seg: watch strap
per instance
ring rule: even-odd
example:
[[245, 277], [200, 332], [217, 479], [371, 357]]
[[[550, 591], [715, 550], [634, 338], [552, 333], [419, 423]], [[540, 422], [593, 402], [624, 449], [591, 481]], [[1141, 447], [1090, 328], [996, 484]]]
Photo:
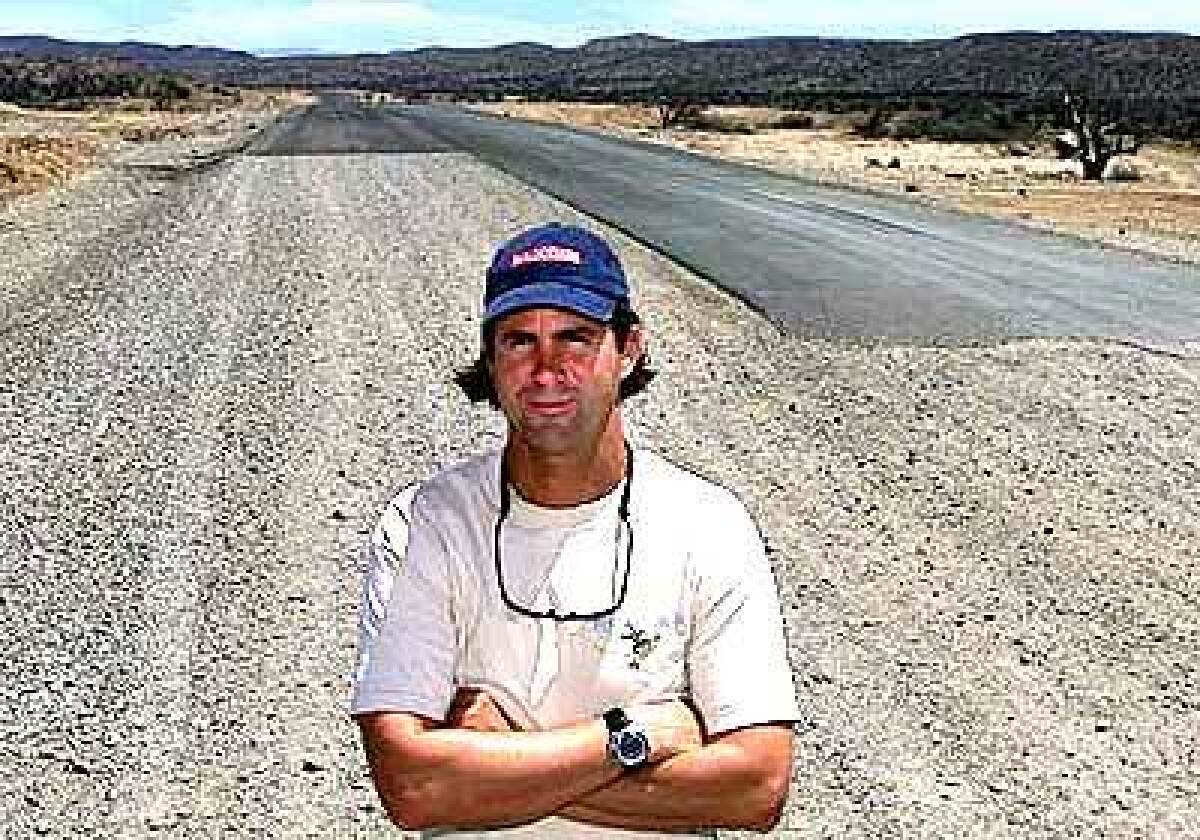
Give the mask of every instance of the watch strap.
[[623, 709], [617, 707], [608, 710], [604, 713], [603, 718], [608, 731], [614, 733], [626, 728], [631, 724], [631, 720]]

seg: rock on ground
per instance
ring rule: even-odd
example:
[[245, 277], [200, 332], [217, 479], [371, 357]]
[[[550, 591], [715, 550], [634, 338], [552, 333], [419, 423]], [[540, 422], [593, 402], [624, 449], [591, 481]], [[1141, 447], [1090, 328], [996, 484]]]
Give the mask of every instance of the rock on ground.
[[[394, 837], [376, 804], [345, 704], [355, 638], [359, 550], [383, 503], [397, 487], [502, 440], [498, 416], [461, 398], [450, 377], [475, 354], [482, 275], [491, 247], [520, 227], [549, 219], [590, 223], [555, 201], [459, 154], [252, 158], [156, 182], [132, 173], [110, 174], [91, 191], [0, 217], [5, 307], [0, 324], [0, 448], [6, 468], [0, 572], [0, 698], [0, 820], [15, 837]], [[951, 349], [791, 338], [625, 236], [601, 229], [615, 241], [635, 282], [660, 378], [628, 407], [637, 439], [737, 490], [756, 514], [775, 564], [804, 711], [791, 796], [779, 837], [1169, 838], [1200, 835], [1198, 762], [1200, 447], [1197, 362], [1096, 341], [1034, 341]]]

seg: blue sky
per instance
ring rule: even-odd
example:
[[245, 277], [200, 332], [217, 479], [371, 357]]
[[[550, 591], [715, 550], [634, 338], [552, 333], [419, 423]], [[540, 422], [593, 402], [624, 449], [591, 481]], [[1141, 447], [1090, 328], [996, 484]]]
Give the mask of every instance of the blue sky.
[[964, 33], [1020, 29], [1096, 29], [1181, 31], [1200, 35], [1200, 4], [1193, 0], [1145, 0], [1139, 2], [1100, 0], [1025, 0], [897, 2], [893, 0], [845, 0], [809, 5], [791, 0], [586, 0], [573, 3], [533, 0], [500, 3], [475, 0], [185, 0], [159, 2], [119, 0], [0, 0], [0, 34], [41, 34], [70, 39], [105, 40], [133, 39], [172, 44], [192, 43], [260, 51], [296, 49], [349, 52], [382, 51], [432, 45], [475, 46], [529, 40], [569, 47], [593, 37], [640, 32], [691, 39], [775, 34], [913, 38], [950, 36]]

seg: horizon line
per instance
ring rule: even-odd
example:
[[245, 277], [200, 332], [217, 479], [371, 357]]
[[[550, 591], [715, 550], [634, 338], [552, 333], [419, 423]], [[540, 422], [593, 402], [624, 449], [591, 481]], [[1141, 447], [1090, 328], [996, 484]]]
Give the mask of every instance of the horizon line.
[[1200, 34], [1174, 30], [1098, 29], [1007, 29], [967, 31], [952, 35], [911, 37], [899, 36], [873, 36], [804, 34], [798, 35], [771, 34], [697, 38], [684, 38], [639, 31], [622, 34], [589, 38], [569, 46], [561, 46], [534, 40], [522, 40], [484, 45], [450, 46], [434, 43], [411, 47], [350, 52], [311, 47], [272, 47], [242, 48], [199, 43], [170, 43], [132, 39], [108, 40], [83, 40], [39, 33], [0, 34], [0, 42], [9, 39], [42, 39], [68, 45], [117, 46], [132, 45], [177, 50], [212, 50], [248, 54], [260, 58], [320, 56], [339, 57], [372, 56], [435, 50], [456, 51], [489, 50], [515, 46], [532, 45], [558, 50], [574, 50], [591, 43], [634, 38], [647, 38], [678, 43], [697, 44], [716, 42], [768, 40], [810, 40], [891, 43], [897, 42], [910, 43], [949, 41], [982, 36], [1083, 34], [1146, 37], [1162, 36], [1200, 38]]

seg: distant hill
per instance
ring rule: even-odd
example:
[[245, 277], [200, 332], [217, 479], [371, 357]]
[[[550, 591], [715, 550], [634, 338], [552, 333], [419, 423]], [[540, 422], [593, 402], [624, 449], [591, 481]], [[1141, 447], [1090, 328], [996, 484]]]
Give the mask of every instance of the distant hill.
[[677, 40], [641, 33], [637, 33], [622, 36], [598, 38], [587, 41], [577, 49], [582, 53], [618, 53], [624, 51], [635, 51], [673, 46], [681, 42]]
[[385, 90], [411, 97], [430, 95], [492, 99], [511, 94], [532, 98], [607, 101], [655, 101], [683, 99], [712, 104], [761, 104], [796, 109], [967, 113], [971, 119], [995, 123], [998, 131], [1043, 120], [1060, 105], [1065, 88], [1085, 86], [1098, 96], [1120, 101], [1127, 114], [1171, 136], [1200, 137], [1200, 37], [1168, 33], [1065, 31], [1047, 33], [1009, 32], [920, 41], [785, 37], [682, 41], [641, 34], [595, 39], [575, 48], [562, 48], [526, 42], [487, 48], [427, 48], [374, 55], [257, 57], [243, 52], [191, 47], [164, 47], [142, 44], [71, 44], [50, 39], [0, 38], [0, 49], [55, 50], [54, 54], [121, 55], [145, 68], [185, 72], [208, 82], [245, 86], [347, 87]]
[[643, 34], [593, 40], [573, 49], [528, 43], [469, 49], [428, 48], [370, 56], [279, 57], [247, 60], [246, 55], [220, 53], [211, 59], [196, 57], [192, 70], [220, 81], [241, 84], [288, 84], [304, 79], [315, 85], [374, 87], [399, 91], [448, 93], [483, 96], [504, 94], [557, 95], [589, 99], [630, 99], [695, 92], [712, 101], [776, 103], [810, 99], [820, 93], [862, 96], [959, 92], [995, 95], [1023, 95], [1061, 87], [1064, 81], [1097, 76], [1111, 89], [1157, 96], [1200, 96], [1200, 36], [1099, 32], [1010, 33], [917, 41], [782, 37], [682, 42]]
[[220, 61], [254, 59], [251, 53], [206, 47], [186, 46], [168, 46], [138, 42], [75, 42], [40, 36], [0, 36], [0, 55], [13, 53], [34, 57], [53, 57], [58, 58], [123, 60], [156, 65], [163, 69]]
[[680, 42], [643, 33], [594, 39], [574, 48], [558, 48], [529, 41], [484, 48], [431, 47], [371, 55], [280, 55], [259, 58], [247, 52], [190, 46], [174, 47], [140, 43], [76, 43], [41, 37], [0, 36], [0, 53], [132, 60], [146, 67], [187, 71], [222, 82], [247, 85], [298, 84], [379, 88], [404, 92], [445, 93], [482, 96], [512, 94], [628, 99], [696, 93], [711, 101], [780, 103], [824, 93], [865, 97], [957, 92], [1020, 96], [1060, 87], [1066, 81], [1097, 76], [1109, 89], [1155, 96], [1200, 96], [1200, 37], [1175, 34], [1067, 31], [1048, 33], [1012, 32], [918, 41], [780, 37]]

